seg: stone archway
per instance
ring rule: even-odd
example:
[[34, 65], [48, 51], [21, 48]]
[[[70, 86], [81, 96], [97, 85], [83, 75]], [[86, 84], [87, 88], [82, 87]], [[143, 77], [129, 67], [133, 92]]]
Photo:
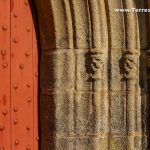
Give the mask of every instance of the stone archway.
[[[104, 0], [78, 0], [74, 1], [68, 0], [35, 0], [36, 10], [37, 8], [41, 45], [40, 84], [41, 91], [40, 95], [40, 104], [41, 110], [40, 114], [41, 126], [41, 144], [42, 150], [58, 149], [59, 150], [63, 149], [70, 150], [76, 149], [81, 150], [87, 149], [91, 150], [124, 149], [139, 149], [148, 148], [146, 143], [148, 137], [145, 133], [147, 130], [147, 118], [146, 120], [147, 112], [146, 106], [148, 103], [148, 99], [147, 93], [149, 81], [146, 85], [147, 75], [146, 61], [147, 50], [149, 47], [147, 39], [147, 18], [145, 14], [129, 13], [115, 13], [114, 8], [132, 8], [137, 6], [134, 0], [129, 1], [125, 0], [118, 0], [115, 4], [113, 0], [106, 1]], [[138, 0], [138, 6], [142, 8], [146, 5], [142, 0]]]

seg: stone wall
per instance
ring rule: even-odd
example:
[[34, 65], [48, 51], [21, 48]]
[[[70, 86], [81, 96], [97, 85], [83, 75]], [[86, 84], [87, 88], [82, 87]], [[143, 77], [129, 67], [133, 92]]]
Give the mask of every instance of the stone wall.
[[147, 7], [147, 3], [143, 0], [62, 0], [35, 0], [38, 17], [38, 21], [40, 33], [41, 58], [40, 65], [40, 112], [41, 134], [41, 150], [115, 150], [145, 150], [150, 148], [148, 142], [148, 126], [149, 110], [148, 106], [150, 105], [148, 92], [150, 80], [149, 74], [150, 70], [149, 59], [150, 55], [148, 39], [148, 18], [146, 13], [116, 13], [113, 8], [130, 8], [137, 7], [142, 8]]

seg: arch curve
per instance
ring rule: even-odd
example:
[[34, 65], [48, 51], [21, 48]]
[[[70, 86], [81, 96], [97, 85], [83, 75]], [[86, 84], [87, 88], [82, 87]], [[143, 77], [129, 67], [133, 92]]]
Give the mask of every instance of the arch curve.
[[[106, 149], [116, 148], [123, 149], [135, 149], [135, 141], [138, 137], [137, 146], [138, 149], [142, 149], [142, 127], [141, 101], [139, 81], [140, 72], [139, 59], [140, 54], [148, 47], [147, 36], [142, 34], [140, 30], [141, 22], [145, 22], [146, 17], [140, 18], [137, 13], [116, 13], [113, 9], [120, 8], [130, 8], [137, 7], [135, 1], [118, 0], [115, 4], [113, 0], [106, 1], [102, 0], [35, 0], [38, 17], [38, 21], [40, 32], [41, 46], [42, 54], [41, 52], [40, 74], [41, 72], [40, 82], [41, 94], [40, 98], [41, 116], [41, 140], [42, 150], [57, 149]], [[147, 30], [146, 23], [145, 26], [144, 30]], [[140, 6], [143, 7], [142, 1]]]

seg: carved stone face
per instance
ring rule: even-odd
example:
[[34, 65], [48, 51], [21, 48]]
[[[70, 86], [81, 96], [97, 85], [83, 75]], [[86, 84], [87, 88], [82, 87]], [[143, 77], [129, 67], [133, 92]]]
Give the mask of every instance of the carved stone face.
[[124, 57], [124, 74], [126, 78], [135, 78], [136, 76], [137, 70], [137, 66], [136, 59], [133, 55], [129, 54], [126, 54]]
[[91, 54], [90, 59], [90, 67], [89, 65], [90, 69], [90, 75], [91, 73], [90, 77], [91, 79], [96, 80], [100, 80], [102, 77], [102, 73], [104, 68], [104, 64], [102, 58], [102, 54]]
[[91, 55], [91, 68], [93, 72], [96, 72], [98, 68], [99, 69], [103, 69], [103, 64], [102, 59], [100, 54], [96, 54], [98, 55]]

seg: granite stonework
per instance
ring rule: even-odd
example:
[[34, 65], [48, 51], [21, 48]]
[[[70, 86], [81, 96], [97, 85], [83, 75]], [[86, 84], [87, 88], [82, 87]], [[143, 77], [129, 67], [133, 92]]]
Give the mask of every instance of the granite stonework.
[[149, 138], [150, 124], [150, 102], [149, 98], [150, 84], [150, 55], [148, 37], [148, 14], [144, 13], [115, 13], [114, 8], [141, 8], [148, 7], [147, 1], [141, 0], [34, 0], [37, 12], [41, 53], [40, 64], [40, 102], [41, 150], [150, 150]]

